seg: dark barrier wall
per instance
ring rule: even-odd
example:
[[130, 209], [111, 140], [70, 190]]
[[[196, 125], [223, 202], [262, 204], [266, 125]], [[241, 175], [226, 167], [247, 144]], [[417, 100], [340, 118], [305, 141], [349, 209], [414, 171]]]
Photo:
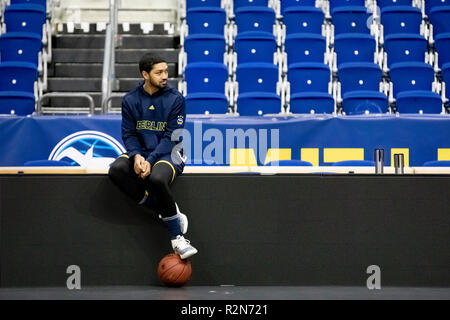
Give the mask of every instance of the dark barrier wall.
[[[177, 180], [173, 188], [182, 211], [190, 216], [188, 237], [200, 252], [192, 258], [193, 274], [190, 285], [346, 285], [365, 286], [368, 277], [367, 268], [374, 264], [381, 268], [381, 286], [450, 286], [450, 176], [286, 175], [264, 176], [244, 175], [184, 175]], [[151, 211], [139, 207], [119, 192], [105, 175], [38, 175], [4, 176], [0, 178], [1, 286], [66, 286], [68, 265], [78, 265], [81, 269], [81, 285], [160, 285], [155, 271], [159, 260], [171, 250], [167, 231]]]

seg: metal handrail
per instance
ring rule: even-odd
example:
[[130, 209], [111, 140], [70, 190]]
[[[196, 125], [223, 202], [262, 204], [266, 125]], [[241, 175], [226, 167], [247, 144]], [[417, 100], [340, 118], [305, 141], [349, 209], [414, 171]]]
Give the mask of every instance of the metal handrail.
[[106, 30], [105, 46], [103, 63], [102, 84], [102, 113], [107, 113], [107, 104], [104, 103], [108, 98], [111, 95], [113, 86], [116, 81], [115, 68], [115, 49], [117, 46], [118, 15], [118, 1], [114, 0], [110, 0], [110, 19], [107, 25]]
[[102, 110], [105, 110], [107, 114], [111, 112], [111, 108], [109, 106], [109, 102], [114, 98], [123, 98], [123, 96], [127, 93], [111, 93], [103, 102], [102, 106]]
[[95, 106], [93, 98], [88, 94], [86, 93], [64, 92], [50, 92], [52, 93], [47, 93], [39, 97], [37, 108], [37, 113], [38, 115], [42, 114], [42, 101], [46, 98], [50, 98], [54, 97], [59, 98], [84, 98], [88, 100], [89, 104], [89, 114], [94, 114]]

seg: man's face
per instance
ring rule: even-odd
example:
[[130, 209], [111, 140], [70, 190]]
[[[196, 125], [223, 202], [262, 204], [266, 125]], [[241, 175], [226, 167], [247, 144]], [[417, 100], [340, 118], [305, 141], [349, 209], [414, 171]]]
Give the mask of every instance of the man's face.
[[151, 86], [158, 88], [163, 88], [167, 85], [168, 73], [168, 67], [167, 63], [164, 62], [153, 65], [153, 67], [149, 74], [145, 71], [142, 72], [145, 79], [149, 82]]

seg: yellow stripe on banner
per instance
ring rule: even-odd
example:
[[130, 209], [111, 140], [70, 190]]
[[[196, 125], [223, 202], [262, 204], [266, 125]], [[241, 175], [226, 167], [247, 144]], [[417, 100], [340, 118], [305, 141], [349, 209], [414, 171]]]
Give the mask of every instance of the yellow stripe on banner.
[[324, 148], [324, 162], [327, 163], [331, 163], [340, 161], [359, 160], [364, 160], [364, 148]]
[[301, 148], [301, 160], [303, 161], [307, 161], [313, 164], [313, 166], [319, 166], [319, 148]]
[[164, 163], [169, 164], [173, 171], [173, 174], [171, 182], [173, 182], [173, 181], [175, 177], [176, 172], [175, 169], [171, 163], [165, 160], [161, 160], [157, 162], [156, 162], [154, 166], [153, 167], [157, 165], [159, 163]]
[[392, 148], [391, 151], [391, 167], [393, 167], [395, 166], [394, 157], [395, 154], [403, 154], [404, 156], [404, 165], [405, 167], [409, 167], [409, 148]]
[[287, 148], [282, 149], [278, 149], [274, 148], [274, 149], [271, 148], [270, 150], [269, 148], [266, 156], [265, 163], [266, 164], [272, 161], [289, 160], [291, 160], [291, 149]]
[[124, 157], [128, 159], [129, 159], [129, 156], [127, 154], [123, 154], [118, 157], [121, 158], [119, 157]]
[[253, 149], [249, 149], [240, 148], [236, 149], [230, 149], [230, 166], [257, 166], [257, 163], [254, 151]]
[[442, 161], [450, 161], [450, 149], [446, 148], [439, 148], [438, 151], [438, 155], [437, 160]]

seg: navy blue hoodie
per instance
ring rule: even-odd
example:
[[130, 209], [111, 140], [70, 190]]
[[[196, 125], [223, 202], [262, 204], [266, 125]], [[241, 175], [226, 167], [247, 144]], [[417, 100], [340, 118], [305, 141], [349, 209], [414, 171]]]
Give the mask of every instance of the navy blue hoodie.
[[184, 127], [186, 113], [184, 96], [175, 89], [167, 86], [151, 95], [144, 90], [142, 82], [139, 86], [125, 95], [122, 101], [122, 138], [128, 154], [130, 158], [138, 154], [142, 155], [152, 166], [163, 156], [170, 153], [177, 142], [171, 140], [173, 130], [185, 128]]

